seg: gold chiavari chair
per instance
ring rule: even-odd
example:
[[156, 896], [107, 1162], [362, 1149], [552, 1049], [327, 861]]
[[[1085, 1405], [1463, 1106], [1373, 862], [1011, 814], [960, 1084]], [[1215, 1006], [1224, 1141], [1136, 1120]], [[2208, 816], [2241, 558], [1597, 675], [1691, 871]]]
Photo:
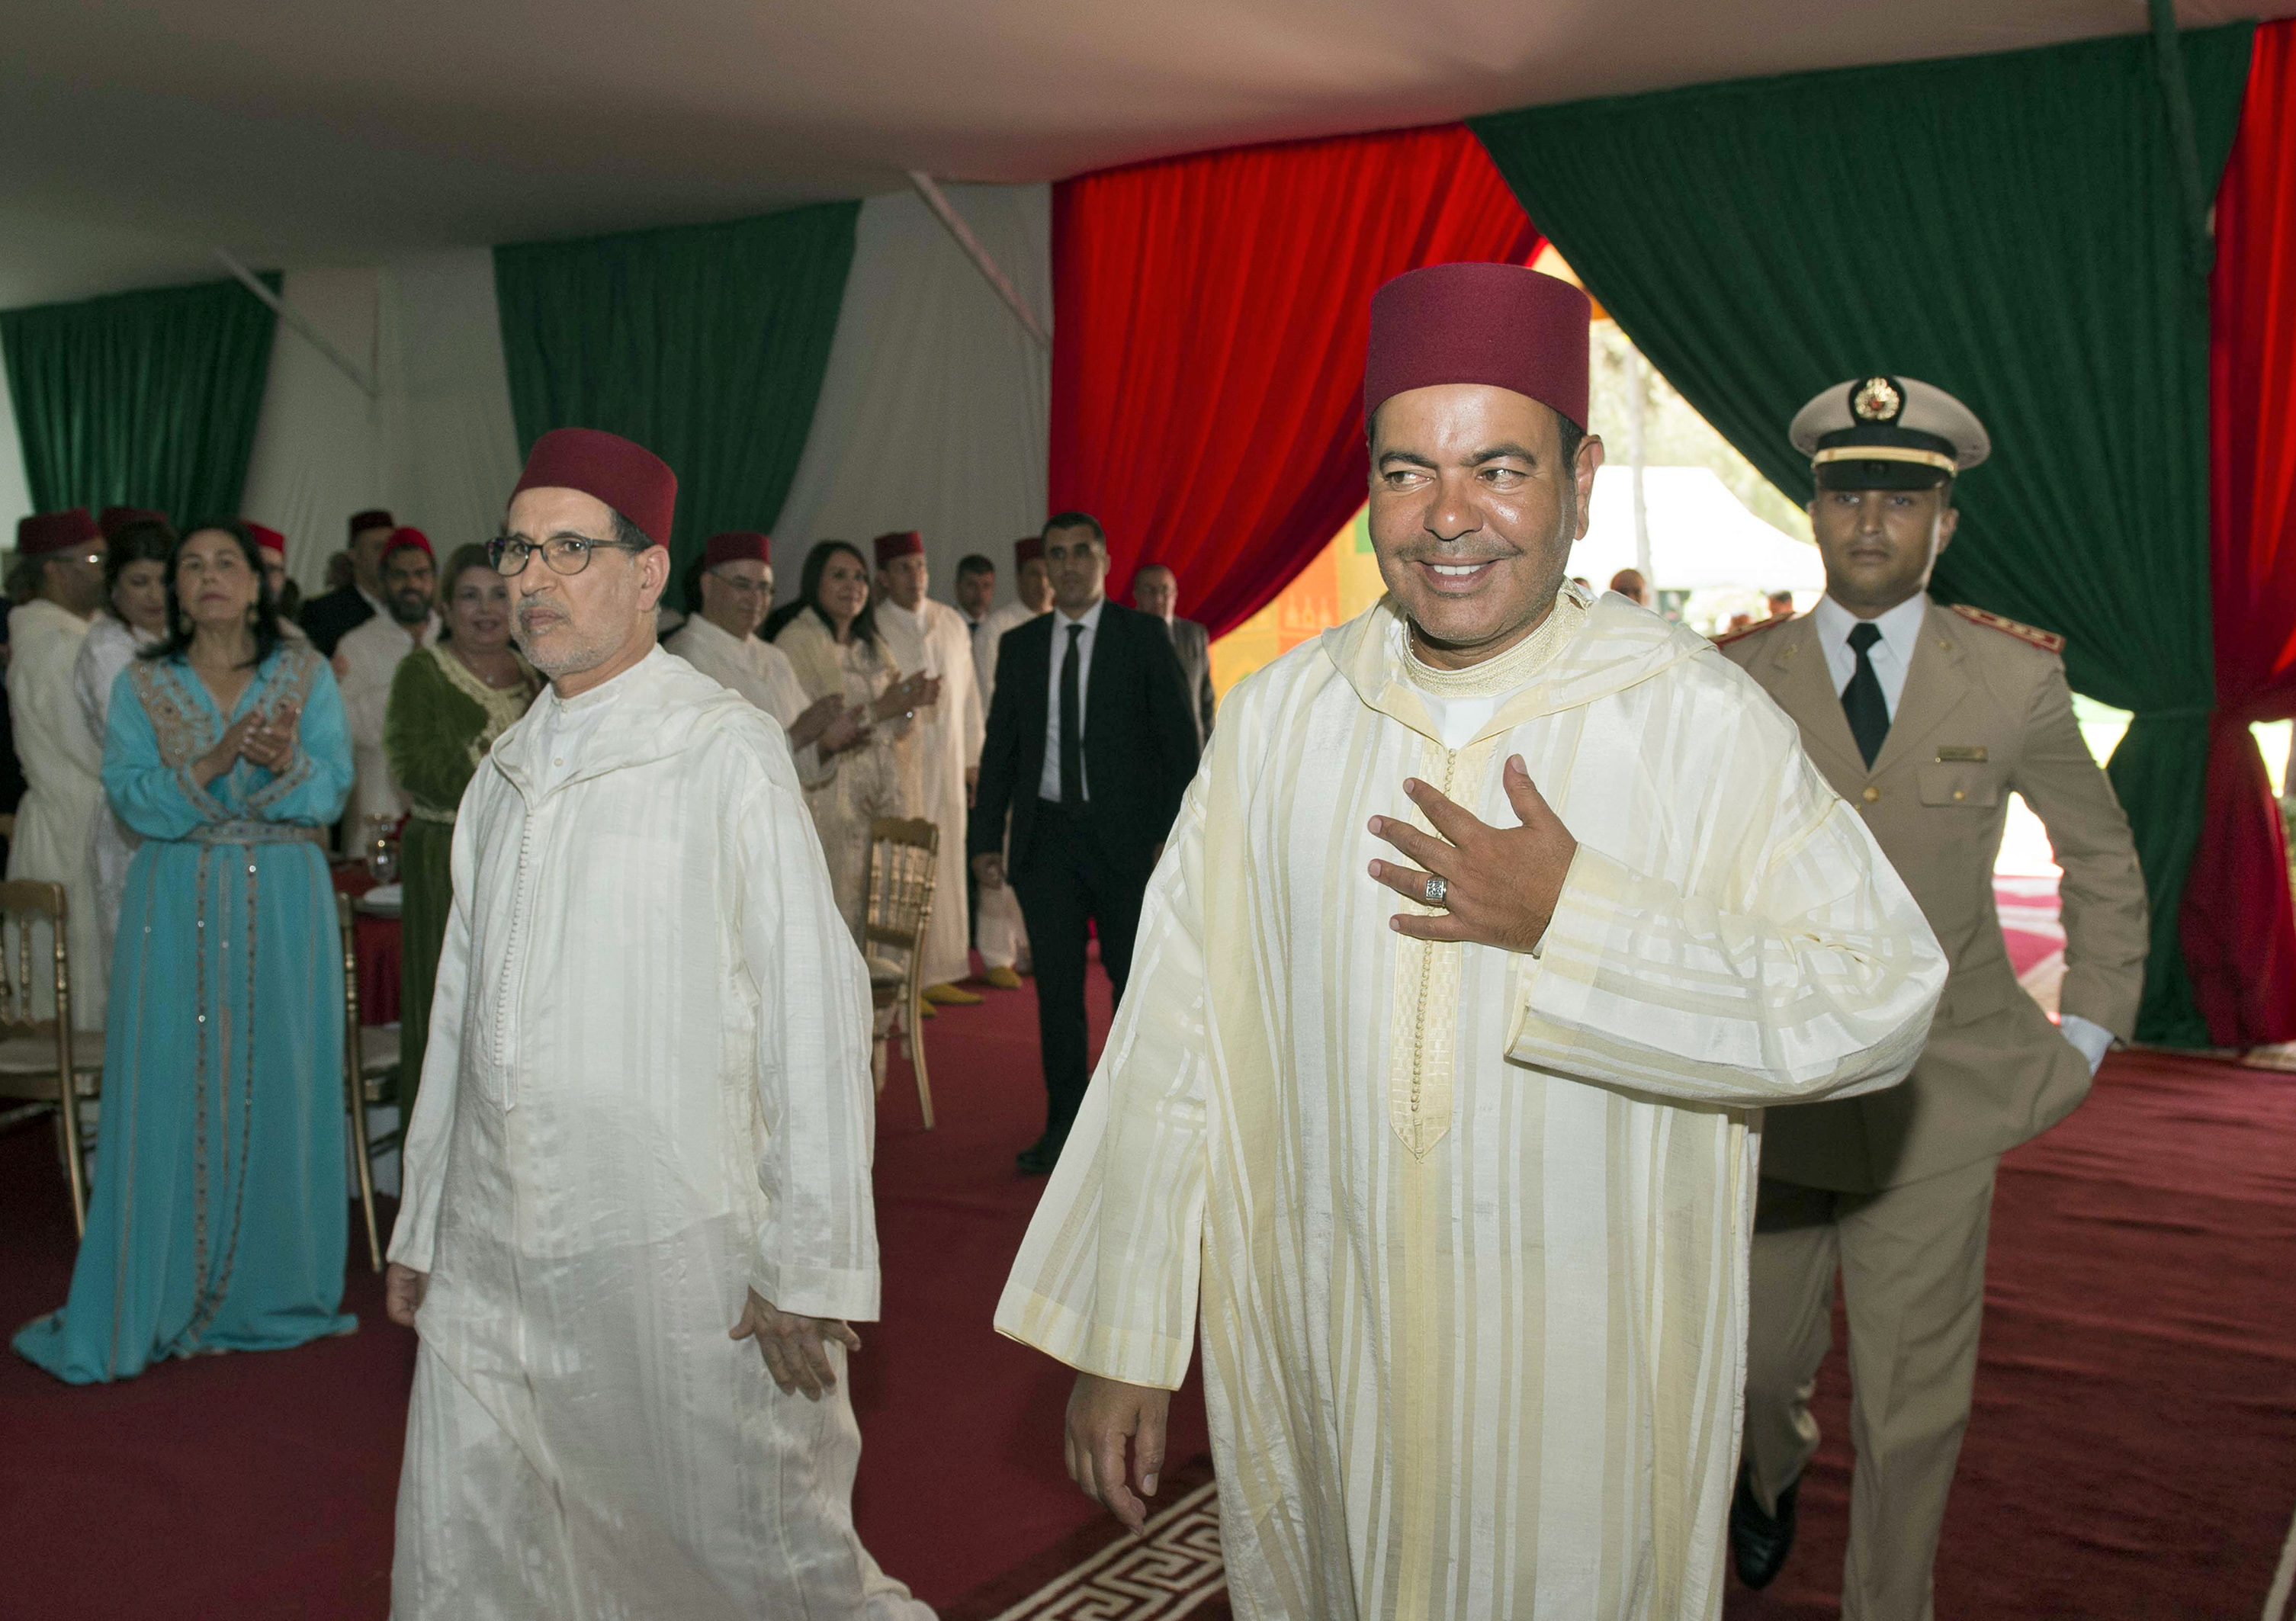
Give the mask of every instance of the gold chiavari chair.
[[[894, 1010], [904, 1031], [925, 1127], [931, 1130], [934, 1118], [921, 1031], [923, 1011], [920, 971], [922, 948], [934, 898], [939, 833], [933, 823], [921, 819], [879, 818], [872, 822], [863, 948], [869, 966], [873, 1008]], [[878, 1032], [872, 1052], [877, 1089], [884, 1087], [888, 1031]], [[887, 957], [880, 947], [899, 954]]]
[[399, 1026], [394, 1023], [366, 1027], [362, 1022], [356, 924], [350, 896], [337, 893], [337, 911], [342, 952], [345, 994], [344, 1085], [362, 1208], [373, 1269], [381, 1271], [382, 1253], [374, 1200], [373, 1165], [374, 1158], [400, 1146], [406, 1123], [377, 1137], [369, 1134], [367, 1109], [394, 1102], [399, 1060]]
[[[1, 1120], [54, 1109], [77, 1232], [85, 1235], [92, 1135], [83, 1130], [80, 1106], [99, 1097], [104, 1060], [102, 1033], [73, 1031], [70, 1011], [67, 895], [62, 885], [50, 881], [0, 882], [0, 1099], [17, 1101], [20, 1107], [0, 1116]], [[44, 1019], [34, 1016], [33, 988], [37, 965], [53, 969], [53, 1014]], [[45, 920], [52, 947], [35, 955], [35, 937]]]

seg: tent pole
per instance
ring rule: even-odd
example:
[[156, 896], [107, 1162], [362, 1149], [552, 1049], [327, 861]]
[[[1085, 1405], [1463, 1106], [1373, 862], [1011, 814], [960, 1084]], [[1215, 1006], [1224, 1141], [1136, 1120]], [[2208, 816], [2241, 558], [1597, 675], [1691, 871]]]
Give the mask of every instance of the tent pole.
[[922, 171], [912, 170], [906, 173], [913, 187], [1012, 311], [1040, 348], [1050, 351], [1051, 340], [1039, 325], [1035, 315], [932, 177]]
[[284, 301], [230, 252], [218, 246], [214, 255], [244, 286], [267, 306], [282, 320], [339, 368], [370, 400], [379, 398], [380, 389], [368, 373], [320, 332], [301, 312]]

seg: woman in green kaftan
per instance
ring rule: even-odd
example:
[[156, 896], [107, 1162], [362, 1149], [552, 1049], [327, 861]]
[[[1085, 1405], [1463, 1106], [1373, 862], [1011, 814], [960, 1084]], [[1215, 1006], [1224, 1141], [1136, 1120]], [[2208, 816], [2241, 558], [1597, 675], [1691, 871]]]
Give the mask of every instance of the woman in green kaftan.
[[413, 803], [402, 839], [401, 1055], [397, 1096], [402, 1122], [410, 1118], [419, 1082], [436, 971], [451, 905], [450, 848], [457, 807], [475, 769], [496, 738], [523, 715], [540, 689], [541, 678], [510, 643], [511, 606], [508, 581], [493, 568], [482, 545], [458, 547], [441, 577], [445, 630], [437, 644], [412, 651], [399, 665], [389, 696], [383, 742], [392, 773]]

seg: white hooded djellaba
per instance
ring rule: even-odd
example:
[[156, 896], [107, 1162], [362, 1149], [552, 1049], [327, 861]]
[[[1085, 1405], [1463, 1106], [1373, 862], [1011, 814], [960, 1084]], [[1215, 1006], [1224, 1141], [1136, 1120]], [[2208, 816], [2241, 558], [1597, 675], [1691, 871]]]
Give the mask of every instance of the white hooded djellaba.
[[[1231, 1602], [1241, 1617], [1546, 1617], [1650, 1621], [1717, 1616], [1742, 1396], [1748, 1249], [1764, 1106], [1877, 1089], [1900, 1079], [1918, 1055], [1946, 966], [1919, 910], [1861, 823], [1803, 756], [1793, 725], [1705, 640], [1626, 602], [1566, 585], [1547, 621], [1519, 647], [1462, 673], [1418, 666], [1392, 600], [1279, 659], [1234, 690], [1147, 894], [1128, 991], [1074, 1131], [1021, 1251], [996, 1317], [998, 1329], [1082, 1370], [1140, 1385], [1177, 1388], [1201, 1327]], [[1415, 774], [1491, 825], [1514, 826], [1501, 770], [1515, 753], [1580, 847], [1537, 951], [1417, 941], [1388, 926], [1408, 905], [1368, 876], [1374, 814], [1429, 825], [1401, 790]]]
[[406, 1194], [390, 1258], [428, 1275], [399, 1503], [392, 1602], [397, 1617], [818, 1616], [929, 1621], [931, 1612], [879, 1571], [852, 1530], [849, 1494], [860, 1445], [836, 1345], [837, 1388], [817, 1403], [776, 1389], [753, 1342], [729, 1339], [751, 1289], [785, 1312], [860, 1322], [876, 1317], [880, 1287], [870, 1178], [873, 1125], [869, 986], [838, 908], [779, 724], [749, 702], [660, 651], [570, 701], [548, 690], [495, 745], [468, 788], [455, 831], [453, 912], [442, 953], [422, 1088], [406, 1143]]

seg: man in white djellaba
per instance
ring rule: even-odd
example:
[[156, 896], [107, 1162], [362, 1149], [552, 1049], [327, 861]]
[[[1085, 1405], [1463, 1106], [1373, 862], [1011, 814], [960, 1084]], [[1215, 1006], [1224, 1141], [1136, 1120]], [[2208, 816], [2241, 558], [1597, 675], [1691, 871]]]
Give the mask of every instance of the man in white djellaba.
[[967, 813], [977, 778], [985, 733], [985, 704], [976, 680], [970, 632], [957, 610], [928, 597], [929, 568], [921, 533], [911, 531], [880, 535], [873, 544], [882, 596], [875, 600], [876, 622], [899, 669], [938, 676], [939, 698], [922, 715], [911, 747], [911, 814], [934, 823], [940, 833], [938, 876], [922, 954], [922, 995], [936, 1004], [971, 1005], [983, 999], [955, 983], [969, 977], [971, 924], [965, 879]]
[[390, 1252], [389, 1309], [420, 1337], [397, 1516], [392, 1613], [402, 1621], [541, 1617], [827, 1617], [929, 1621], [932, 1612], [879, 1570], [854, 1533], [849, 1498], [860, 1443], [843, 1377], [855, 1322], [877, 1315], [879, 1280], [870, 1179], [873, 1118], [868, 982], [840, 915], [781, 727], [753, 705], [653, 645], [676, 487], [671, 470], [636, 444], [593, 430], [556, 430], [536, 441], [495, 549], [512, 587], [520, 643], [552, 685], [482, 760], [460, 807], [453, 851], [455, 903], [439, 963], [422, 1088], [406, 1141], [406, 1195]]
[[1680, 1621], [1721, 1614], [1724, 1533], [1735, 1472], [1756, 1163], [1765, 1109], [1898, 1082], [1918, 1056], [1946, 968], [1923, 915], [1861, 823], [1803, 754], [1794, 725], [1710, 643], [1636, 606], [1564, 584], [1602, 453], [1586, 426], [1589, 303], [1575, 287], [1518, 266], [1466, 264], [1414, 271], [1374, 297], [1365, 391], [1371, 535], [1389, 594], [1368, 612], [1282, 657], [1234, 688], [1147, 892], [1128, 987], [1101, 1063], [998, 1306], [996, 1327], [1078, 1369], [1065, 1429], [1070, 1473], [1128, 1525], [1141, 1524], [1161, 1469], [1166, 1412], [1200, 1328], [1231, 1604], [1241, 1617], [1550, 1617], [1556, 1621]]
[[775, 594], [770, 537], [759, 532], [728, 531], [711, 536], [693, 568], [687, 593], [687, 618], [661, 643], [665, 649], [762, 709], [783, 726], [801, 782], [815, 786], [833, 772], [829, 759], [860, 739], [865, 728], [866, 716], [846, 710], [842, 698], [833, 693], [808, 704], [801, 682], [785, 653], [756, 634]]

